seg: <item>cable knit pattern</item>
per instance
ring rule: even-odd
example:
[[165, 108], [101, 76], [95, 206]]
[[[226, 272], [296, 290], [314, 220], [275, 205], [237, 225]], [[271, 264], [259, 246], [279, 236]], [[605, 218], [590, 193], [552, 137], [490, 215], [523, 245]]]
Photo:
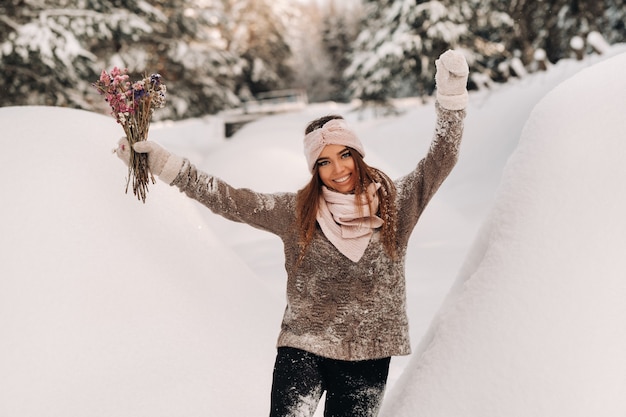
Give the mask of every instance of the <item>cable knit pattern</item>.
[[395, 260], [388, 257], [379, 238], [379, 231], [374, 233], [364, 254], [358, 262], [351, 262], [335, 248], [318, 228], [302, 262], [296, 267], [299, 251], [295, 207], [296, 193], [261, 194], [247, 189], [235, 189], [219, 179], [199, 171], [186, 159], [172, 184], [216, 213], [234, 221], [242, 222], [277, 235], [283, 241], [287, 279], [287, 302], [277, 346], [288, 346], [305, 350], [326, 357], [343, 360], [362, 360], [409, 354], [410, 350], [405, 287], [405, 261], [407, 244], [411, 233], [426, 205], [456, 163], [463, 129], [464, 110], [447, 110], [437, 104], [437, 125], [432, 143], [427, 154], [412, 172], [396, 181], [398, 218], [397, 242], [399, 256]]

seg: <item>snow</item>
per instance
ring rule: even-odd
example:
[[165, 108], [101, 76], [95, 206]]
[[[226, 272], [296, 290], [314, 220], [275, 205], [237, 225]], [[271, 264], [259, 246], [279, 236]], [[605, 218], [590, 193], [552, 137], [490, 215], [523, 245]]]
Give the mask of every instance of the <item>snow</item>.
[[587, 41], [593, 48], [597, 52], [603, 54], [609, 51], [611, 47], [608, 43], [600, 33], [596, 31], [591, 31], [587, 36]]
[[570, 42], [570, 46], [576, 51], [583, 50], [585, 46], [585, 42], [582, 37], [578, 36], [575, 36], [571, 38]]
[[626, 81], [615, 70], [626, 65], [626, 54], [621, 54], [566, 81], [549, 93], [533, 110], [522, 132], [520, 141], [505, 167], [493, 207], [475, 241], [451, 291], [397, 387], [388, 400], [385, 416], [423, 415], [428, 416], [623, 416], [626, 411], [626, 359], [623, 354], [626, 349], [626, 259], [623, 252], [626, 247], [626, 195], [624, 191], [626, 144], [624, 140], [626, 97], [614, 92], [626, 90]]
[[[124, 192], [126, 170], [111, 152], [122, 131], [110, 117], [77, 110], [46, 107], [9, 107], [0, 109], [1, 135], [0, 173], [3, 203], [0, 207], [0, 416], [63, 416], [267, 416], [276, 338], [283, 309], [285, 276], [280, 242], [272, 235], [221, 219], [161, 182], [151, 187], [146, 205]], [[393, 359], [384, 416], [515, 415], [624, 415], [626, 317], [623, 249], [626, 245], [624, 177], [624, 94], [624, 83], [618, 76], [626, 61], [623, 46], [613, 46], [606, 56], [591, 55], [583, 61], [561, 60], [545, 71], [471, 94], [461, 159], [420, 220], [410, 244], [407, 264], [408, 306], [415, 354]], [[427, 149], [435, 126], [433, 104], [413, 99], [398, 102], [402, 115], [376, 119], [367, 111], [352, 111], [348, 105], [316, 104], [296, 112], [263, 118], [242, 128], [231, 140], [220, 139], [218, 121], [213, 118], [154, 124], [150, 137], [234, 185], [265, 191], [294, 191], [309, 178], [300, 144], [306, 122], [325, 113], [343, 113], [361, 136], [367, 151], [366, 160], [396, 177], [410, 170]]]

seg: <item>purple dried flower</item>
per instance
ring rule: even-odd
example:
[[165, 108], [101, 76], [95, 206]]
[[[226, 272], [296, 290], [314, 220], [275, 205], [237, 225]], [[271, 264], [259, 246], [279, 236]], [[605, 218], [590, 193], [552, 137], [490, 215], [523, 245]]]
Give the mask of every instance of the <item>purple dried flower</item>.
[[160, 85], [161, 81], [161, 75], [159, 74], [152, 74], [150, 77], [150, 82], [156, 87], [158, 87]]

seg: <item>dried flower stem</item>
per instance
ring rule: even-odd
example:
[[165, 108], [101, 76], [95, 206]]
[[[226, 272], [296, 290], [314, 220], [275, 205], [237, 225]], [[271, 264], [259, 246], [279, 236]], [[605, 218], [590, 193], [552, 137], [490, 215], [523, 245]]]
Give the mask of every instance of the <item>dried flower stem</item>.
[[130, 157], [126, 190], [127, 193], [129, 185], [132, 179], [133, 187], [133, 192], [144, 204], [148, 191], [148, 185], [151, 181], [153, 185], [156, 181], [148, 166], [148, 155], [144, 153], [138, 153], [134, 151], [133, 144], [139, 141], [147, 140], [148, 132], [152, 111], [150, 102], [152, 98], [148, 97], [146, 100], [137, 102], [135, 110], [135, 117], [128, 119], [127, 124], [123, 126], [130, 145]]

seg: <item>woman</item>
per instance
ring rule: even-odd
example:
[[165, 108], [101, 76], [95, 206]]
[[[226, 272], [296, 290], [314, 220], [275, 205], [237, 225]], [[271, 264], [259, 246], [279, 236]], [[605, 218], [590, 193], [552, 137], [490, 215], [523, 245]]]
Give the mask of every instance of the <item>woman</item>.
[[[364, 163], [365, 152], [360, 141], [341, 116], [327, 116], [311, 122], [305, 130], [304, 151], [312, 177], [308, 185], [296, 193], [261, 194], [247, 189], [236, 189], [215, 177], [199, 171], [186, 159], [173, 155], [153, 142], [145, 141], [134, 145], [135, 151], [148, 153], [148, 164], [153, 173], [222, 216], [275, 234], [283, 240], [287, 277], [287, 304], [278, 340], [271, 397], [271, 416], [312, 416], [322, 395], [326, 391], [325, 416], [376, 416], [384, 393], [391, 356], [410, 354], [405, 288], [404, 264], [409, 237], [426, 205], [456, 163], [468, 98], [466, 86], [469, 71], [464, 56], [459, 52], [447, 51], [436, 61], [437, 103], [437, 126], [429, 152], [411, 173], [393, 183], [383, 172]], [[117, 150], [118, 156], [128, 162], [128, 142], [122, 139]]]

